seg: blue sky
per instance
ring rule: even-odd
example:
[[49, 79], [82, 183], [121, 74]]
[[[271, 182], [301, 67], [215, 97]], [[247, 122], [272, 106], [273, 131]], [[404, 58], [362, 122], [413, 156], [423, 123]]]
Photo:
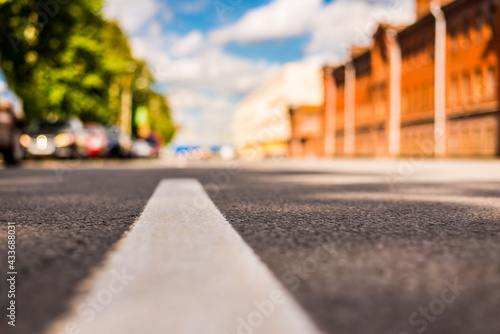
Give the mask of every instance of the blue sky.
[[[272, 0], [241, 0], [239, 5], [230, 6], [231, 1], [178, 1], [170, 2], [177, 13], [172, 20], [165, 28], [183, 35], [188, 33], [194, 29], [197, 29], [203, 32], [208, 32], [214, 29], [229, 25], [239, 20], [246, 13], [250, 10], [270, 3]], [[276, 40], [272, 40], [248, 44], [235, 42], [231, 42], [224, 46], [224, 50], [230, 54], [254, 60], [267, 60], [271, 62], [283, 63], [302, 59], [303, 55], [303, 48], [308, 39], [308, 33], [304, 35]], [[185, 11], [186, 4], [200, 4], [199, 7], [194, 5], [198, 11]], [[239, 0], [235, 0], [237, 4]]]
[[409, 24], [413, 19], [413, 0], [168, 0], [107, 0], [104, 11], [106, 16], [119, 22], [129, 36], [134, 54], [148, 62], [158, 82], [158, 89], [164, 91], [173, 109], [175, 121], [183, 128], [175, 141], [181, 144], [214, 144], [231, 141], [231, 122], [234, 111], [239, 101], [259, 86], [277, 74], [284, 63], [304, 61], [313, 62], [319, 66], [329, 63], [337, 63], [345, 59], [351, 44], [367, 44], [378, 21]]

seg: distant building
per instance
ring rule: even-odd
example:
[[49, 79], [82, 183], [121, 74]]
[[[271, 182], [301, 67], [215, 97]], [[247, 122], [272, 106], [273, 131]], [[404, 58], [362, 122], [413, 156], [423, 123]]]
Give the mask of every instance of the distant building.
[[[320, 68], [314, 65], [306, 63], [294, 63], [285, 65], [281, 71], [273, 79], [257, 89], [241, 102], [237, 109], [233, 122], [233, 132], [238, 155], [253, 159], [274, 156], [288, 156], [292, 141], [297, 148], [296, 138], [293, 138], [291, 117], [290, 110], [302, 110], [303, 107], [317, 109], [318, 118], [322, 118], [323, 92], [323, 81]], [[322, 123], [315, 123], [318, 133], [322, 133]], [[318, 154], [322, 154], [322, 149], [318, 149]], [[322, 145], [322, 139], [317, 141]], [[304, 141], [309, 144], [308, 138]]]
[[500, 155], [500, 39], [500, 0], [469, 0], [445, 1], [417, 0], [417, 22], [407, 27], [402, 28], [381, 24], [374, 35], [371, 47], [365, 50], [355, 49], [349, 62], [340, 66], [324, 68], [323, 142], [325, 156], [363, 156], [380, 157], [403, 156], [453, 157], [491, 157]]
[[290, 157], [295, 158], [317, 158], [323, 156], [324, 149], [323, 126], [323, 111], [320, 105], [314, 106], [304, 106], [292, 107], [289, 109], [291, 122], [291, 136], [288, 147]]

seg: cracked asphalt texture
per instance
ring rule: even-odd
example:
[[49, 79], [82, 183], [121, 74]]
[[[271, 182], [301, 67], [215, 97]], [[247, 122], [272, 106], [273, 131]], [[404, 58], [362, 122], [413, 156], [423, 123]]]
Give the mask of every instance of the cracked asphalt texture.
[[[0, 325], [0, 333], [39, 333], [63, 313], [82, 280], [89, 276], [138, 217], [159, 181], [164, 178], [198, 178], [218, 208], [325, 333], [441, 333], [500, 333], [500, 161], [394, 161], [340, 160], [336, 161], [300, 162], [287, 161], [258, 163], [222, 162], [184, 164], [160, 161], [99, 162], [28, 162], [22, 169], [0, 170], [0, 266], [2, 274], [6, 272], [7, 222], [17, 222], [17, 327], [7, 328], [5, 318]], [[5, 311], [7, 300], [4, 292], [0, 297], [0, 308]], [[1, 291], [6, 291], [6, 281], [1, 279]]]

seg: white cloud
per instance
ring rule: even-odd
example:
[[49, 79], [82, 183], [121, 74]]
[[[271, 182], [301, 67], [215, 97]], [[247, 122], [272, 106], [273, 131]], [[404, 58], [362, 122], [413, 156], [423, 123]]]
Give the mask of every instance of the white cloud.
[[262, 61], [257, 62], [228, 54], [219, 47], [205, 43], [198, 31], [194, 31], [184, 36], [179, 36], [175, 34], [159, 35], [153, 25], [146, 36], [135, 36], [130, 39], [134, 51], [134, 55], [147, 60], [157, 80], [175, 87], [190, 87], [195, 90], [206, 90], [235, 97], [245, 94], [268, 78], [279, 67]]
[[326, 59], [333, 60], [337, 60], [346, 56], [346, 52], [352, 44], [359, 45], [366, 45], [370, 43], [372, 35], [377, 27], [378, 22], [382, 22], [391, 23], [397, 25], [412, 22], [414, 18], [413, 0], [402, 0], [398, 1], [390, 0], [377, 0], [373, 1], [351, 0], [337, 0], [324, 7], [315, 17], [310, 24], [311, 39], [310, 43], [306, 46], [305, 53], [309, 55], [319, 55]]
[[351, 44], [368, 44], [378, 22], [383, 22], [396, 24], [409, 23], [414, 19], [414, 0], [337, 0], [324, 5], [321, 0], [275, 0], [267, 5], [251, 10], [238, 21], [232, 25], [215, 30], [209, 36], [209, 40], [214, 43], [223, 44], [230, 42], [253, 43], [277, 39], [310, 34], [311, 40], [304, 51], [308, 58], [329, 59], [337, 59], [343, 57]]
[[[214, 95], [196, 91], [188, 88], [175, 88], [170, 91], [171, 95], [170, 103], [174, 110], [183, 110], [198, 114], [205, 123], [223, 123], [231, 118], [232, 109], [230, 108], [234, 107], [234, 102], [229, 99], [226, 95]], [[182, 118], [184, 117], [181, 113], [178, 118]], [[206, 107], [210, 105], [210, 109]]]
[[104, 13], [106, 17], [119, 21], [127, 33], [134, 33], [143, 25], [149, 21], [160, 11], [165, 11], [167, 10], [154, 0], [141, 0], [139, 4], [136, 0], [106, 0], [104, 7]]
[[175, 82], [175, 84], [196, 89], [203, 89], [210, 90], [217, 93], [238, 96], [248, 92], [263, 81], [275, 67], [264, 62], [254, 62], [226, 54], [218, 48], [209, 47], [204, 50], [191, 57], [177, 60], [172, 60], [169, 65], [170, 71], [170, 78], [165, 79], [168, 82]]
[[309, 23], [321, 7], [322, 0], [276, 0], [269, 4], [250, 11], [240, 20], [234, 24], [214, 31], [210, 35], [210, 40], [215, 43], [221, 44], [232, 41], [247, 43], [256, 42], [265, 40], [290, 37], [300, 35], [308, 30]]
[[181, 57], [190, 55], [200, 49], [203, 44], [204, 39], [202, 34], [199, 30], [194, 30], [184, 37], [178, 40], [172, 45], [171, 50], [172, 55], [176, 57]]
[[207, 145], [214, 144], [218, 144], [229, 139], [231, 135], [229, 124], [232, 118], [232, 113], [235, 106], [234, 102], [225, 95], [214, 95], [196, 91], [188, 88], [175, 88], [170, 91], [170, 101], [174, 114], [175, 119], [183, 125], [184, 129], [175, 140], [176, 143], [183, 144], [200, 144], [200, 142]]

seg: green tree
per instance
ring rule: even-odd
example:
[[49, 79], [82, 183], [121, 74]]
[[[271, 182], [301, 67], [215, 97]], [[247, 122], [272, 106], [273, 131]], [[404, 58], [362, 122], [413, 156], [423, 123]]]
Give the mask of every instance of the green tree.
[[159, 132], [166, 138], [171, 138], [175, 132], [166, 100], [152, 89], [154, 81], [146, 64], [142, 61], [133, 58], [127, 38], [117, 23], [104, 19], [100, 13], [102, 6], [102, 0], [73, 0], [69, 1], [49, 0], [0, 0], [0, 51], [0, 65], [19, 96], [23, 99], [28, 120], [54, 114], [60, 116], [75, 115], [86, 121], [98, 121], [104, 123], [115, 123], [119, 120], [121, 84], [123, 76], [131, 76], [133, 84], [133, 108], [140, 104], [152, 105], [150, 119], [154, 121], [152, 129]]

